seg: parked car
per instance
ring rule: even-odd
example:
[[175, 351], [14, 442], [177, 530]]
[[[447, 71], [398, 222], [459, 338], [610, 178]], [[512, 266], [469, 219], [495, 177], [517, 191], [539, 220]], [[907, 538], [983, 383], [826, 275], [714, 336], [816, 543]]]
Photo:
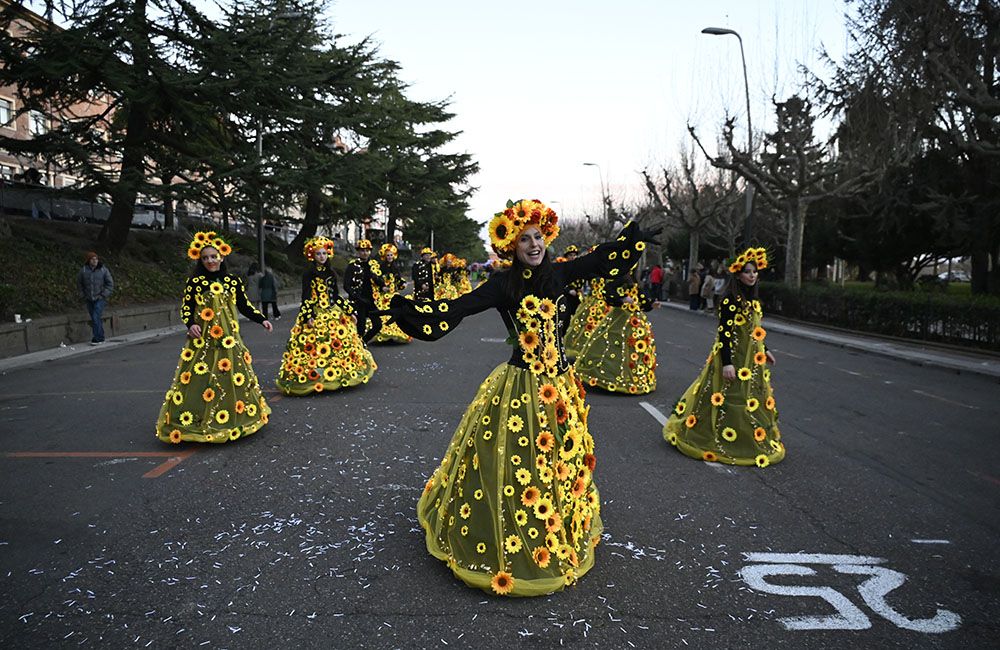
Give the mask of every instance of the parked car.
[[165, 220], [161, 205], [157, 205], [136, 203], [132, 221], [132, 227], [150, 228], [160, 230], [164, 229]]
[[971, 282], [971, 278], [967, 272], [960, 270], [952, 271], [950, 274], [946, 272], [938, 274], [937, 277], [943, 281], [962, 282]]

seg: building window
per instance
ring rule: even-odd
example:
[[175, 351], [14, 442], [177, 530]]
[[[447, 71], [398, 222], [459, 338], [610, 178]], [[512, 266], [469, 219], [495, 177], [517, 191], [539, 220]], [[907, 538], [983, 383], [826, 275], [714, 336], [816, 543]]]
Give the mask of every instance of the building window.
[[0, 126], [4, 126], [12, 129], [16, 127], [13, 122], [14, 116], [14, 104], [12, 100], [4, 98], [0, 98]]
[[4, 180], [13, 180], [14, 170], [12, 166], [0, 164], [0, 177]]
[[29, 114], [29, 132], [33, 135], [38, 136], [48, 132], [48, 120], [45, 115], [37, 111], [31, 111]]

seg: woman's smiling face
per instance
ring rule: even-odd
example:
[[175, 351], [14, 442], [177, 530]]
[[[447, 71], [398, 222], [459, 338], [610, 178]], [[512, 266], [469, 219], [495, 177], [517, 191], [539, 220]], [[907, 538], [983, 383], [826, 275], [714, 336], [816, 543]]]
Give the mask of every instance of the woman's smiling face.
[[535, 226], [529, 226], [522, 231], [517, 239], [515, 253], [518, 260], [523, 264], [532, 268], [537, 267], [543, 259], [546, 251], [546, 243], [539, 229]]

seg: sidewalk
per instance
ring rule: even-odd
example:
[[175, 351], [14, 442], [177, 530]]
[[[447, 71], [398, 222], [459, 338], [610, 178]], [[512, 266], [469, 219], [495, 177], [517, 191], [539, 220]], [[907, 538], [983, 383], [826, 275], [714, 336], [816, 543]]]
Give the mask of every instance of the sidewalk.
[[[972, 351], [956, 350], [923, 344], [919, 342], [909, 342], [831, 328], [804, 322], [786, 319], [776, 316], [766, 316], [766, 329], [827, 344], [909, 362], [917, 365], [947, 369], [962, 373], [975, 374], [1000, 379], [1000, 358]], [[686, 303], [660, 302], [661, 306], [688, 313], [695, 317], [709, 317], [708, 312], [692, 312]]]
[[[102, 345], [93, 346], [88, 343], [78, 343], [0, 359], [0, 374], [19, 368], [26, 367], [70, 357], [99, 353], [159, 337], [183, 334], [185, 330], [183, 325], [176, 325], [167, 327], [142, 331], [109, 338]], [[295, 312], [299, 306], [298, 301], [279, 305], [279, 310], [283, 312], [287, 311]]]

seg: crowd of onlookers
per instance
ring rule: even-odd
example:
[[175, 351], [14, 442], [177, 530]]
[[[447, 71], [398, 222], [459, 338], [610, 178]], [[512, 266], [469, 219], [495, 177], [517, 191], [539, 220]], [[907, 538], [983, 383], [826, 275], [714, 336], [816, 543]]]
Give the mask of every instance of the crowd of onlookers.
[[[686, 268], [684, 264], [675, 264], [669, 260], [663, 266], [658, 263], [644, 269], [640, 281], [643, 289], [651, 300], [661, 301], [673, 297], [688, 296], [690, 310], [713, 310], [723, 292], [727, 275], [724, 265], [718, 262], [697, 263], [690, 273], [685, 273]], [[686, 285], [687, 291], [682, 290]]]

